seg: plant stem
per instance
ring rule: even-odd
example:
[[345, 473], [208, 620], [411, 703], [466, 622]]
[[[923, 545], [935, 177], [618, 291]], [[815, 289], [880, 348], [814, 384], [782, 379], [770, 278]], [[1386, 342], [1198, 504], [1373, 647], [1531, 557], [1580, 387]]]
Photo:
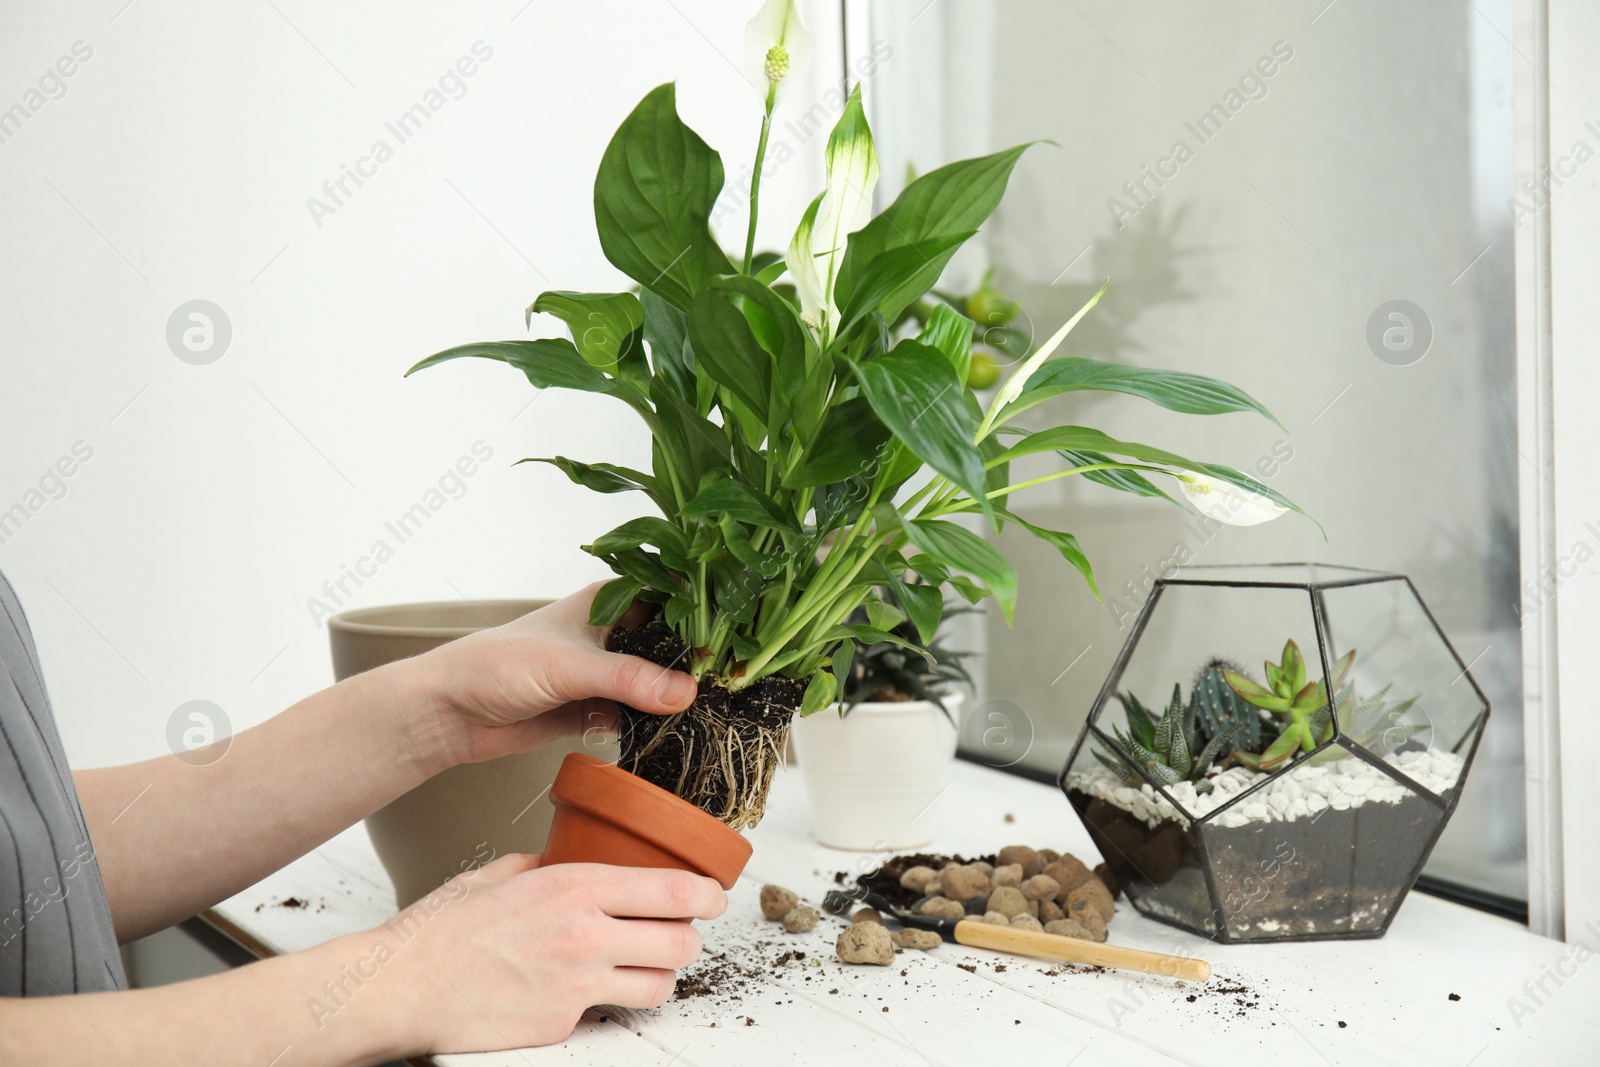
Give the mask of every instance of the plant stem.
[[[1099, 470], [1122, 469], [1149, 470], [1159, 473], [1171, 473], [1159, 468], [1117, 463], [1087, 465], [1056, 472], [989, 492], [985, 494], [988, 499], [993, 500], [1017, 491], [1065, 477]], [[969, 509], [977, 503], [971, 498], [963, 498], [940, 505], [936, 510], [929, 510], [918, 516], [933, 518]]]
[[761, 173], [768, 142], [777, 86], [775, 82], [769, 84], [752, 177], [749, 204], [749, 218], [743, 266], [743, 273], [748, 275], [751, 270], [758, 215]]

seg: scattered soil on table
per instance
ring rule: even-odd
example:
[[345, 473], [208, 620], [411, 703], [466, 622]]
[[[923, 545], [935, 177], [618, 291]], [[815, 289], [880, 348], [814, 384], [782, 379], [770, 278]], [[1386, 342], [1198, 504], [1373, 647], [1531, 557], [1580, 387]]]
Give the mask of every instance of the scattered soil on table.
[[780, 941], [762, 939], [752, 942], [739, 958], [728, 952], [704, 956], [701, 961], [681, 971], [676, 983], [673, 999], [708, 998], [729, 1002], [745, 1000], [746, 995], [759, 995], [770, 991], [769, 980], [775, 976], [792, 976], [794, 964], [804, 964], [808, 957], [808, 952], [787, 947]]
[[279, 901], [258, 903], [252, 911], [259, 912], [268, 907], [274, 907], [299, 910], [312, 910], [319, 912], [326, 910], [326, 902], [318, 902], [313, 910], [310, 901], [292, 896]]
[[1262, 1006], [1262, 995], [1253, 988], [1237, 980], [1221, 979], [1192, 987], [1194, 991], [1183, 997], [1186, 1002], [1200, 1004], [1213, 1015], [1219, 1018], [1243, 1018]]

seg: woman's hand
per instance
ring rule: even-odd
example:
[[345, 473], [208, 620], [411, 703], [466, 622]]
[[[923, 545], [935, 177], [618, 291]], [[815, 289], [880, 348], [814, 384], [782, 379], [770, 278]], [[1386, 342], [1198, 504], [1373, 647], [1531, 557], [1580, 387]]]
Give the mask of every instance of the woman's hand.
[[352, 939], [356, 943], [383, 942], [392, 953], [372, 981], [380, 985], [394, 979], [382, 997], [387, 1024], [403, 1028], [418, 1049], [433, 1052], [478, 1051], [558, 1042], [569, 1036], [584, 1010], [600, 1003], [642, 1009], [658, 1006], [674, 992], [675, 970], [693, 962], [701, 952], [700, 935], [682, 918], [715, 919], [727, 909], [727, 894], [711, 879], [675, 870], [648, 870], [575, 863], [539, 869], [537, 856], [508, 855], [455, 879], [369, 935]]
[[[681, 712], [693, 701], [697, 686], [687, 674], [635, 657], [605, 651], [606, 630], [588, 625], [589, 606], [602, 583], [596, 583], [564, 599], [500, 627], [475, 633], [407, 662], [407, 669], [419, 670], [429, 679], [424, 686], [434, 695], [414, 736], [420, 760], [434, 772], [462, 762], [475, 762], [536, 748], [560, 736], [615, 729], [617, 700], [641, 711], [665, 714]], [[643, 622], [643, 612], [637, 605], [624, 624]]]

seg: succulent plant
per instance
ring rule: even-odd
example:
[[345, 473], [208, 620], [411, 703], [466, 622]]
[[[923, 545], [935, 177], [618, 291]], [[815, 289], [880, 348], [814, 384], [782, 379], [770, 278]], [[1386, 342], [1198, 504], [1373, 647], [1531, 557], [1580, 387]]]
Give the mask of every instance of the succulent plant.
[[[1128, 761], [1139, 767], [1150, 780], [1162, 785], [1173, 785], [1183, 781], [1193, 782], [1197, 793], [1209, 793], [1213, 787], [1207, 776], [1218, 758], [1230, 745], [1234, 727], [1226, 726], [1200, 746], [1201, 737], [1197, 728], [1197, 700], [1183, 702], [1181, 685], [1175, 683], [1171, 700], [1163, 713], [1157, 718], [1131, 693], [1117, 694], [1128, 721], [1128, 731], [1113, 725], [1117, 748]], [[1122, 779], [1131, 783], [1139, 781], [1125, 763], [1097, 750], [1095, 756]]]
[[[1411, 723], [1402, 721], [1419, 698], [1417, 695], [1392, 703], [1386, 698], [1391, 686], [1387, 685], [1369, 697], [1361, 698], [1356, 694], [1353, 684], [1348, 684], [1340, 690], [1335, 703], [1339, 731], [1357, 745], [1380, 754], [1394, 751], [1415, 735], [1429, 728], [1429, 723]], [[1336, 747], [1318, 758], [1320, 762], [1329, 762], [1349, 756], [1348, 750]], [[1330, 722], [1324, 728], [1318, 744], [1331, 738], [1333, 728]]]
[[1243, 669], [1229, 660], [1214, 658], [1197, 673], [1193, 685], [1193, 698], [1196, 703], [1199, 728], [1208, 739], [1232, 729], [1232, 750], [1249, 754], [1259, 754], [1275, 740], [1278, 734], [1278, 724], [1271, 714], [1245, 701], [1227, 683], [1225, 674], [1230, 671], [1243, 675]]
[[1332, 667], [1333, 685], [1329, 686], [1326, 679], [1308, 683], [1306, 662], [1295, 642], [1291, 639], [1286, 642], [1279, 664], [1268, 661], [1264, 664], [1266, 686], [1237, 671], [1225, 667], [1221, 672], [1229, 688], [1246, 703], [1279, 716], [1282, 724], [1276, 739], [1259, 753], [1235, 749], [1232, 756], [1237, 762], [1256, 770], [1268, 771], [1283, 765], [1298, 751], [1311, 752], [1332, 736], [1332, 714], [1328, 706], [1328, 691], [1341, 692], [1356, 655], [1355, 649], [1349, 652]]

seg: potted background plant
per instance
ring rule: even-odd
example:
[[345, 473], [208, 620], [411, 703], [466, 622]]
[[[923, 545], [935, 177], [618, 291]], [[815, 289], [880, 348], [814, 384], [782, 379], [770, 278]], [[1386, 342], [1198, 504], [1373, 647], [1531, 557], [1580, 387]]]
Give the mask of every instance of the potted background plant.
[[[908, 849], [933, 841], [939, 824], [939, 800], [947, 785], [957, 746], [964, 693], [958, 687], [972, 682], [962, 662], [969, 654], [944, 648], [940, 635], [921, 654], [913, 647], [918, 635], [910, 621], [901, 621], [887, 631], [900, 641], [858, 642], [834, 656], [833, 671], [841, 681], [842, 695], [835, 707], [799, 719], [792, 732], [796, 756], [810, 799], [815, 832], [820, 842], [831, 847], [858, 850]], [[945, 618], [974, 610], [964, 605], [945, 609]], [[849, 620], [856, 624], [872, 622], [864, 609]]]
[[[1163, 495], [1146, 474], [1282, 510], [1294, 505], [1248, 475], [1074, 425], [1022, 430], [1013, 420], [1050, 399], [1083, 389], [1126, 393], [1183, 413], [1270, 412], [1228, 383], [1192, 374], [1053, 356], [1105, 287], [1011, 372], [985, 409], [963, 385], [972, 355], [973, 321], [941, 303], [914, 337], [894, 338], [888, 326], [936, 283], [946, 264], [995, 208], [1026, 145], [940, 167], [912, 181], [880, 215], [871, 215], [879, 166], [857, 86], [825, 145], [826, 187], [805, 210], [783, 260], [752, 255], [766, 139], [756, 149], [744, 255], [730, 258], [708, 226], [723, 181], [722, 159], [678, 117], [673, 84], [653, 89], [623, 122], [602, 156], [592, 201], [602, 251], [638, 290], [601, 293], [546, 291], [527, 310], [562, 320], [571, 336], [466, 344], [422, 360], [411, 372], [459, 358], [497, 359], [522, 372], [535, 387], [579, 389], [613, 398], [640, 418], [652, 442], [649, 471], [555, 456], [537, 458], [591, 491], [642, 493], [654, 508], [584, 546], [617, 574], [595, 600], [591, 623], [611, 627], [636, 599], [654, 606], [651, 624], [612, 633], [612, 648], [689, 671], [701, 692], [688, 712], [664, 718], [621, 709], [620, 771], [567, 760], [587, 780], [633, 775], [661, 789], [659, 814], [587, 811], [585, 817], [635, 824], [669, 855], [663, 829], [698, 809], [733, 831], [758, 823], [794, 716], [828, 708], [839, 694], [835, 657], [861, 639], [924, 648], [938, 630], [947, 586], [975, 602], [992, 596], [1009, 622], [1017, 593], [1017, 574], [992, 543], [955, 519], [972, 516], [995, 528], [1010, 521], [1048, 542], [1094, 586], [1089, 562], [1071, 533], [1036, 527], [1009, 510], [1012, 493], [1080, 474], [1141, 495]], [[790, 2], [771, 0], [752, 24], [763, 77], [763, 135], [805, 35]], [[1065, 456], [1065, 468], [1014, 482], [1010, 464], [1024, 456]], [[908, 641], [882, 628], [905, 618], [916, 632]], [[553, 848], [567, 807], [559, 780]], [[876, 595], [887, 587], [899, 595], [900, 609]], [[847, 621], [861, 607], [872, 613], [866, 625]]]
[[[1060, 783], [1115, 877], [1141, 913], [1221, 941], [1294, 940], [1382, 936], [1453, 812], [1489, 711], [1488, 703], [1405, 577], [1318, 564], [1261, 567], [1193, 567], [1159, 580], [1092, 711]], [[1258, 675], [1217, 654], [1218, 648], [1273, 649]], [[1137, 694], [1170, 686], [1171, 697], [1158, 713]], [[1186, 693], [1181, 671], [1186, 662], [1195, 673]]]

